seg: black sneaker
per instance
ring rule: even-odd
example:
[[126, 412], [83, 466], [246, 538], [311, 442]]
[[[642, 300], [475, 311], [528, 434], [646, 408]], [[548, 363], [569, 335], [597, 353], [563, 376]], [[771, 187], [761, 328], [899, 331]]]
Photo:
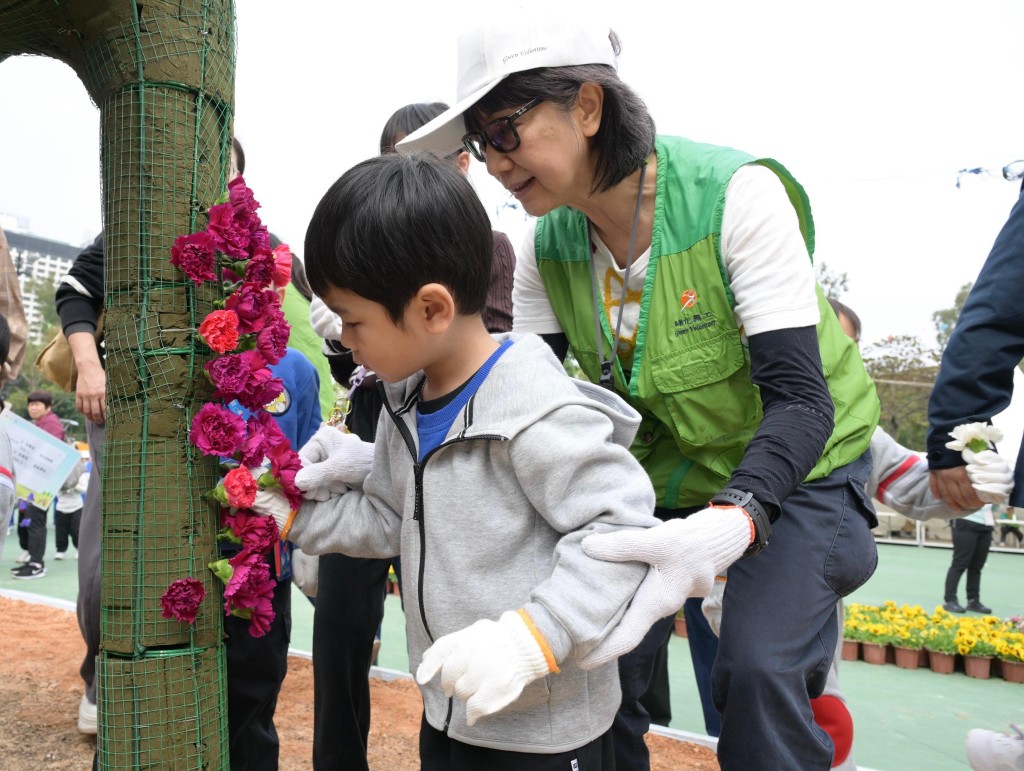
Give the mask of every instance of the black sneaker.
[[943, 607], [947, 612], [961, 614], [966, 612], [966, 610], [957, 600], [953, 600], [944, 602]]
[[969, 600], [966, 609], [970, 611], [985, 614], [992, 614], [992, 609], [984, 605], [978, 600]]
[[30, 580], [44, 577], [46, 573], [45, 567], [38, 563], [31, 562], [24, 565], [18, 570], [12, 574], [12, 578], [20, 580]]

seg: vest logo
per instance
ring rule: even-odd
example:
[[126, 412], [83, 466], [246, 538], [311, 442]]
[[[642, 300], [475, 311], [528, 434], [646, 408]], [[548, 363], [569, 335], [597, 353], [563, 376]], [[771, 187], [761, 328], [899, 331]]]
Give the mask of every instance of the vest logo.
[[696, 305], [698, 297], [696, 290], [692, 289], [687, 289], [680, 295], [680, 305], [682, 309], [688, 309]]
[[695, 332], [706, 330], [714, 330], [717, 326], [717, 320], [714, 314], [708, 310], [703, 312], [684, 315], [677, 319], [673, 323], [675, 337], [680, 337]]

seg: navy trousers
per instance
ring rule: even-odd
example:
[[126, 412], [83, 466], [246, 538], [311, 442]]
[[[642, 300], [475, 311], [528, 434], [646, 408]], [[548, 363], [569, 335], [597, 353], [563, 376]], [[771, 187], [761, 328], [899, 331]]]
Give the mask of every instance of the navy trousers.
[[723, 771], [758, 768], [773, 769], [830, 769], [834, 748], [829, 736], [815, 724], [809, 701], [822, 693], [838, 639], [837, 601], [867, 582], [877, 565], [877, 550], [869, 528], [875, 523], [874, 510], [864, 487], [870, 468], [869, 454], [833, 472], [828, 477], [798, 487], [785, 502], [768, 547], [757, 556], [730, 565], [723, 603], [721, 634], [712, 680], [714, 699], [723, 717], [717, 755]]

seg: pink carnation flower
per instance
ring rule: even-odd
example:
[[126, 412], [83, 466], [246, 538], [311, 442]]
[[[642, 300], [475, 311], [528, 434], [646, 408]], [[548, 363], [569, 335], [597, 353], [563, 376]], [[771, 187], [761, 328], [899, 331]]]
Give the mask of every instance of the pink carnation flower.
[[234, 311], [239, 319], [239, 333], [244, 334], [259, 332], [265, 325], [269, 309], [279, 307], [280, 303], [279, 296], [273, 290], [261, 288], [255, 283], [245, 282], [225, 300], [225, 308]]
[[213, 398], [225, 401], [232, 401], [245, 387], [248, 379], [253, 370], [266, 366], [262, 355], [257, 351], [246, 351], [238, 354], [231, 354], [220, 356], [204, 365], [212, 383], [216, 390]]
[[271, 473], [280, 483], [284, 494], [293, 508], [298, 509], [304, 499], [302, 493], [295, 485], [295, 476], [302, 467], [301, 460], [297, 452], [291, 449], [288, 444], [274, 446], [269, 454], [271, 462]]
[[251, 609], [250, 622], [248, 630], [250, 635], [254, 638], [258, 638], [262, 637], [268, 633], [274, 620], [275, 616], [272, 605], [273, 589], [273, 579], [271, 579], [269, 598], [261, 596], [259, 602]]
[[224, 478], [224, 487], [227, 500], [229, 505], [235, 508], [249, 508], [254, 504], [258, 488], [256, 480], [246, 466], [239, 466], [227, 472]]
[[258, 253], [267, 253], [271, 252], [270, 236], [266, 226], [260, 224], [250, 233], [250, 252], [253, 254]]
[[274, 518], [269, 516], [261, 516], [248, 509], [240, 509], [232, 515], [225, 517], [225, 524], [241, 541], [244, 549], [254, 553], [267, 554], [279, 540], [279, 532]]
[[207, 229], [214, 239], [217, 250], [235, 259], [248, 259], [250, 252], [251, 231], [255, 229], [251, 221], [254, 217], [251, 213], [236, 208], [229, 203], [214, 205], [209, 211], [209, 221]]
[[288, 441], [273, 416], [263, 410], [254, 412], [248, 419], [246, 428], [247, 436], [243, 446], [241, 462], [245, 465], [252, 467], [261, 465], [264, 457], [270, 454], [271, 448]]
[[257, 335], [256, 340], [258, 350], [269, 364], [276, 364], [285, 356], [291, 328], [283, 316], [279, 315], [267, 324]]
[[273, 250], [274, 262], [273, 282], [276, 287], [286, 287], [290, 282], [293, 263], [293, 256], [287, 244], [281, 244]]
[[262, 555], [243, 550], [229, 561], [233, 569], [233, 573], [224, 590], [225, 610], [228, 614], [235, 610], [248, 611], [250, 622], [249, 632], [252, 637], [262, 637], [269, 629], [274, 617], [271, 603], [276, 582], [270, 574], [269, 567]]
[[216, 263], [215, 246], [215, 240], [209, 233], [203, 231], [184, 236], [179, 236], [175, 241], [171, 250], [171, 262], [198, 286], [205, 281], [210, 281], [216, 278], [215, 267]]
[[270, 370], [265, 367], [252, 372], [244, 388], [237, 396], [238, 402], [251, 411], [261, 410], [277, 398], [284, 391], [284, 385], [280, 378], [274, 377]]
[[246, 184], [243, 177], [240, 174], [228, 183], [229, 204], [236, 209], [240, 209], [248, 214], [253, 214], [261, 205], [255, 200], [253, 192]]
[[205, 596], [205, 590], [200, 580], [191, 577], [173, 581], [161, 598], [162, 618], [173, 619], [191, 624], [195, 623], [196, 614]]
[[239, 338], [239, 316], [232, 310], [215, 310], [208, 314], [199, 327], [199, 334], [209, 347], [214, 351], [220, 353], [225, 353], [233, 350], [237, 347]]
[[272, 282], [272, 275], [274, 268], [274, 258], [271, 253], [264, 251], [256, 251], [246, 264], [244, 282], [255, 284], [262, 288], [268, 287]]
[[245, 439], [245, 421], [222, 405], [207, 403], [200, 410], [193, 419], [189, 436], [190, 441], [204, 454], [209, 455], [230, 457], [240, 449]]

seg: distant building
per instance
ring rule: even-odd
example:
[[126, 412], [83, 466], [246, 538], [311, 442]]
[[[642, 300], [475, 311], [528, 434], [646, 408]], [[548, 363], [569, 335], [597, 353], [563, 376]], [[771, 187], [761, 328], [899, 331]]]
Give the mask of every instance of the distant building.
[[5, 232], [6, 236], [19, 277], [30, 341], [37, 343], [41, 342], [43, 331], [43, 303], [52, 307], [54, 302], [53, 293], [47, 289], [44, 296], [36, 296], [37, 281], [55, 287], [67, 273], [82, 247], [18, 232]]

